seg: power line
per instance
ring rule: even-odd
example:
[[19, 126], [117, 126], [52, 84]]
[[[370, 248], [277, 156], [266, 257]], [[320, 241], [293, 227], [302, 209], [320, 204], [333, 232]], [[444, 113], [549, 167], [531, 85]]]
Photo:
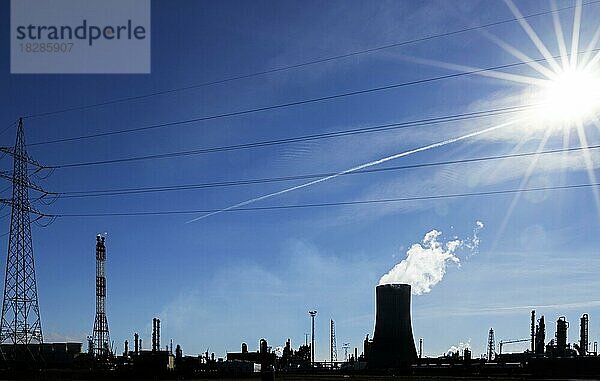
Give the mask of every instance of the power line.
[[127, 162], [168, 158], [189, 156], [203, 154], [271, 146], [285, 144], [355, 135], [369, 133], [379, 132], [412, 127], [452, 122], [500, 115], [518, 112], [526, 111], [539, 105], [538, 104], [530, 105], [516, 106], [443, 116], [419, 119], [405, 122], [384, 124], [354, 129], [344, 130], [279, 139], [246, 143], [234, 145], [220, 146], [208, 148], [167, 153], [94, 161], [70, 163], [45, 167], [57, 169], [121, 163]]
[[0, 136], [2, 136], [3, 135], [13, 127], [16, 125], [16, 122], [12, 122], [11, 124], [1, 131], [0, 132]]
[[558, 190], [579, 189], [600, 186], [600, 183], [591, 183], [589, 184], [580, 184], [514, 189], [480, 192], [460, 193], [412, 197], [348, 201], [342, 202], [316, 203], [266, 206], [262, 207], [244, 207], [233, 209], [224, 210], [218, 209], [185, 210], [156, 211], [152, 212], [126, 212], [104, 213], [82, 213], [46, 214], [45, 217], [98, 217], [121, 216], [145, 216], [162, 215], [195, 214], [221, 212], [263, 211], [272, 210], [278, 210], [342, 206], [391, 203], [400, 202], [433, 200], [468, 197], [512, 194], [516, 193]]
[[[144, 131], [172, 126], [206, 121], [272, 110], [308, 104], [359, 95], [399, 88], [466, 76], [491, 71], [516, 67], [536, 62], [541, 62], [546, 61], [546, 58], [532, 59], [534, 60], [525, 61], [456, 73], [410, 81], [341, 93], [289, 102], [276, 104], [268, 106], [247, 109], [229, 112], [162, 123], [108, 132], [77, 136], [69, 138], [65, 138], [32, 143], [29, 146], [73, 141]], [[577, 52], [581, 54], [600, 51], [600, 48]], [[552, 58], [560, 58], [559, 54]]]
[[[327, 57], [303, 62], [291, 65], [283, 66], [257, 72], [210, 81], [197, 84], [164, 90], [140, 95], [120, 98], [105, 101], [86, 105], [74, 106], [58, 110], [27, 115], [25, 118], [30, 118], [41, 117], [104, 106], [137, 100], [189, 90], [246, 79], [303, 67], [337, 60], [356, 56], [427, 41], [500, 25], [513, 22], [522, 19], [527, 19], [560, 12], [575, 8], [574, 5], [547, 11], [530, 14], [519, 18], [511, 18], [489, 23], [448, 32], [440, 33], [413, 39], [380, 46]], [[582, 6], [591, 5], [600, 2], [600, 0], [594, 0], [582, 4]]]
[[[164, 186], [112, 189], [79, 191], [70, 191], [60, 193], [60, 198], [81, 198], [137, 194], [192, 190], [199, 189], [226, 187], [258, 184], [310, 179], [326, 177], [336, 174], [338, 172], [331, 172], [327, 173], [317, 173], [301, 175], [240, 180], [232, 181], [195, 184]], [[450, 165], [516, 158], [571, 152], [596, 149], [600, 148], [600, 144], [584, 147], [575, 147], [535, 152], [530, 152], [482, 157], [447, 161], [424, 163], [409, 165], [366, 169], [354, 172], [343, 174], [343, 176], [350, 175], [383, 172]]]

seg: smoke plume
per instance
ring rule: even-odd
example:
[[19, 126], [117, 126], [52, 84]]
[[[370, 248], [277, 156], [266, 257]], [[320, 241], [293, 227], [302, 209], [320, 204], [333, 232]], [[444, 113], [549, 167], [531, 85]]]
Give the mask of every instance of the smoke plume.
[[435, 229], [425, 234], [422, 242], [413, 244], [407, 252], [404, 260], [396, 265], [386, 274], [381, 277], [379, 284], [405, 283], [411, 285], [413, 295], [419, 295], [430, 292], [432, 287], [441, 281], [446, 272], [446, 267], [451, 264], [460, 267], [460, 258], [455, 254], [459, 250], [464, 250], [468, 252], [467, 257], [477, 253], [480, 241], [478, 233], [485, 226], [481, 221], [477, 221], [471, 237], [461, 240], [457, 238], [442, 243], [439, 239], [442, 233]]
[[468, 339], [467, 342], [460, 342], [457, 346], [453, 345], [446, 351], [446, 355], [449, 356], [453, 355], [453, 354], [458, 352], [460, 354], [464, 353], [465, 348], [466, 349], [471, 349], [471, 339]]

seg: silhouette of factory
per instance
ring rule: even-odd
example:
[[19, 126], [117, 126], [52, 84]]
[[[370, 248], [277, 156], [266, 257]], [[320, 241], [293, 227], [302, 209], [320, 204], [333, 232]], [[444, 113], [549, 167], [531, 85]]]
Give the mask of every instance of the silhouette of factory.
[[[260, 375], [262, 379], [274, 379], [277, 374], [284, 378], [289, 374], [310, 379], [320, 374], [330, 377], [354, 375], [399, 375], [462, 377], [526, 377], [549, 378], [600, 377], [600, 361], [596, 343], [589, 344], [589, 315], [583, 314], [580, 320], [579, 340], [572, 345], [568, 343], [568, 323], [564, 317], [557, 318], [555, 337], [547, 341], [547, 329], [544, 315], [537, 320], [534, 310], [531, 314], [531, 338], [499, 342], [497, 351], [493, 329], [489, 330], [487, 356], [474, 359], [469, 348], [434, 358], [423, 356], [421, 339], [417, 353], [413, 334], [411, 312], [411, 286], [407, 284], [384, 284], [376, 287], [376, 310], [375, 329], [371, 340], [367, 335], [360, 355], [358, 348], [338, 362], [333, 319], [331, 323], [330, 345], [331, 351], [330, 361], [315, 361], [314, 319], [317, 311], [309, 311], [312, 322], [312, 340], [294, 349], [288, 339], [281, 353], [275, 352], [265, 339], [258, 339], [258, 350], [250, 351], [246, 343], [242, 343], [240, 352], [228, 352], [223, 359], [207, 352], [196, 356], [184, 356], [180, 345], [161, 345], [161, 320], [156, 316], [152, 321], [152, 342], [150, 350], [144, 350], [138, 333], [133, 333], [133, 349], [125, 339], [123, 353], [116, 353], [110, 334], [108, 317], [106, 313], [107, 279], [105, 267], [107, 261], [106, 238], [100, 235], [96, 236], [95, 313], [92, 333], [88, 338], [86, 352], [82, 343], [44, 343], [38, 303], [29, 213], [36, 213], [29, 203], [28, 188], [41, 189], [29, 180], [27, 166], [38, 163], [27, 154], [21, 119], [18, 125], [15, 147], [4, 152], [13, 156], [15, 170], [12, 179], [13, 193], [9, 242], [0, 333], [0, 379], [7, 379], [52, 376], [57, 379], [72, 378], [171, 378], [188, 379], [208, 377], [235, 378]], [[514, 342], [530, 342], [530, 348], [520, 353], [502, 353], [503, 345]], [[346, 352], [350, 345], [344, 344]]]
[[586, 313], [581, 317], [579, 342], [570, 345], [567, 340], [569, 324], [563, 316], [556, 321], [556, 336], [547, 342], [545, 320], [543, 316], [536, 320], [535, 310], [531, 315], [531, 348], [519, 353], [502, 353], [502, 345], [525, 340], [501, 341], [497, 353], [492, 328], [489, 333], [487, 357], [473, 358], [469, 348], [434, 358], [423, 357], [421, 340], [418, 353], [413, 334], [411, 312], [411, 286], [407, 284], [384, 284], [376, 287], [376, 308], [375, 329], [371, 340], [367, 334], [360, 355], [357, 348], [341, 361], [334, 361], [333, 351], [334, 339], [332, 335], [332, 361], [314, 361], [314, 332], [311, 342], [294, 349], [289, 338], [280, 354], [276, 353], [265, 339], [259, 339], [257, 351], [251, 351], [246, 343], [241, 343], [241, 352], [228, 352], [225, 358], [216, 358], [214, 353], [205, 353], [195, 356], [184, 356], [180, 345], [161, 345], [161, 320], [153, 317], [151, 349], [144, 350], [138, 333], [133, 333], [133, 347], [125, 339], [123, 353], [116, 354], [110, 338], [105, 308], [107, 284], [105, 270], [106, 254], [105, 237], [98, 235], [96, 239], [96, 312], [92, 335], [88, 338], [87, 351], [83, 351], [83, 343], [4, 343], [0, 345], [0, 376], [17, 371], [69, 372], [73, 378], [94, 375], [98, 377], [129, 377], [180, 378], [215, 377], [234, 378], [260, 375], [261, 379], [273, 379], [278, 375], [296, 375], [310, 377], [314, 375], [375, 375], [390, 374], [463, 377], [476, 375], [490, 377], [520, 376], [551, 377], [600, 376], [600, 358], [597, 353], [597, 343], [590, 349], [589, 336], [589, 317]]

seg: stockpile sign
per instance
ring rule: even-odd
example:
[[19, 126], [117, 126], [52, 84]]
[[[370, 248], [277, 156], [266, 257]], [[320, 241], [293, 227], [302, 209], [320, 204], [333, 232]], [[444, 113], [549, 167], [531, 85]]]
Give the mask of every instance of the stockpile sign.
[[151, 69], [151, 9], [150, 0], [11, 0], [11, 73], [19, 74], [36, 73], [98, 73], [150, 73]]

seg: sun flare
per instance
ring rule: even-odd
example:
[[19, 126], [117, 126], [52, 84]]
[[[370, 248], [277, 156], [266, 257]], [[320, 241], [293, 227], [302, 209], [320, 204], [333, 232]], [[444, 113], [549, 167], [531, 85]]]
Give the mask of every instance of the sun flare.
[[544, 121], [559, 124], [564, 126], [579, 123], [585, 123], [595, 118], [600, 111], [600, 76], [595, 73], [577, 69], [569, 69], [561, 72], [554, 78], [540, 86], [537, 98], [540, 104], [540, 114]]

